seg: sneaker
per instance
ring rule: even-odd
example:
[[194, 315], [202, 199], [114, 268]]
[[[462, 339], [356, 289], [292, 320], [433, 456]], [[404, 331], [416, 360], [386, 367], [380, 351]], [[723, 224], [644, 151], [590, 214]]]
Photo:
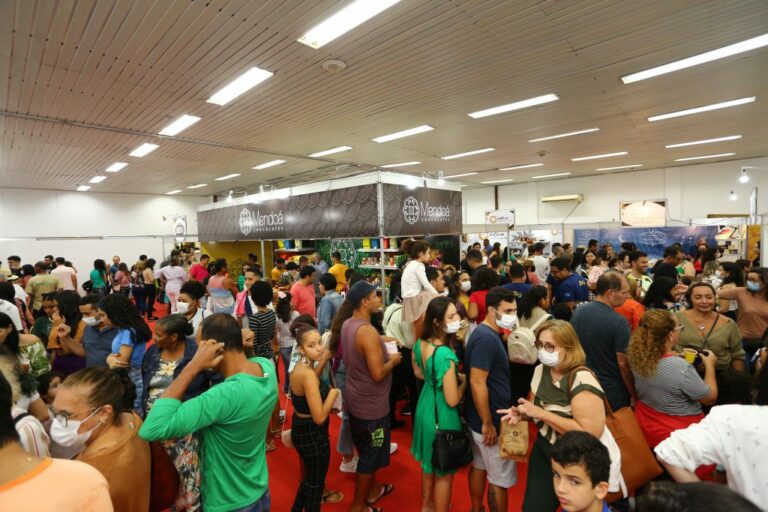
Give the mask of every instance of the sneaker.
[[390, 455], [394, 454], [398, 449], [398, 444], [393, 442], [391, 442], [390, 445]]
[[354, 456], [349, 462], [345, 462], [343, 459], [339, 467], [340, 471], [344, 473], [355, 473], [357, 469], [358, 457]]

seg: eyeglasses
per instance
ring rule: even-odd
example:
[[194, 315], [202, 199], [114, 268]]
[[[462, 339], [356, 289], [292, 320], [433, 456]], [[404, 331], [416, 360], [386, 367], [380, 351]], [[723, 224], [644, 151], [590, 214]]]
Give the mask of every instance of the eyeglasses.
[[97, 407], [76, 413], [54, 413], [53, 418], [62, 424], [66, 428], [68, 425], [68, 421], [74, 417], [74, 416], [78, 416], [87, 412], [91, 413], [85, 418], [81, 421], [86, 421], [94, 413], [102, 407]]
[[542, 349], [547, 352], [550, 353], [554, 352], [556, 348], [556, 346], [552, 344], [548, 343], [543, 343], [539, 341], [536, 341], [534, 345], [538, 350]]

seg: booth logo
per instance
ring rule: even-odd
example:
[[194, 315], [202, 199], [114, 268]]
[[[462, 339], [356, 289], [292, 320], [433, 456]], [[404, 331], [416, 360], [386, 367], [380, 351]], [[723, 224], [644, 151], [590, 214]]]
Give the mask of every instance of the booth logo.
[[418, 222], [420, 210], [419, 203], [414, 197], [410, 196], [405, 199], [403, 206], [403, 212], [404, 218], [406, 222], [412, 225]]
[[250, 211], [246, 208], [240, 212], [239, 221], [239, 226], [240, 230], [244, 235], [248, 235], [251, 231], [253, 227], [253, 217]]
[[245, 207], [239, 214], [238, 224], [241, 232], [247, 236], [250, 232], [259, 233], [280, 233], [283, 229], [285, 218], [282, 210], [276, 212], [272, 211], [269, 213], [261, 214], [258, 209], [255, 213]]
[[412, 196], [408, 196], [404, 201], [402, 211], [406, 222], [413, 225], [420, 221], [423, 222], [449, 222], [450, 218], [450, 206], [446, 205], [430, 206], [429, 202], [421, 202]]

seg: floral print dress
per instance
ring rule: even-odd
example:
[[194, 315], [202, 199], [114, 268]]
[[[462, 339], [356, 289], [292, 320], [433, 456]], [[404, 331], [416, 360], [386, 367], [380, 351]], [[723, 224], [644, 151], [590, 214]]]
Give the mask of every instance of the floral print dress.
[[[181, 438], [162, 441], [162, 445], [175, 465], [180, 477], [180, 485], [179, 494], [176, 501], [170, 510], [174, 512], [181, 511], [202, 511], [201, 505], [200, 488], [201, 481], [199, 463], [199, 441], [195, 434], [190, 434]], [[148, 389], [147, 412], [151, 409], [152, 405], [172, 383], [175, 370], [181, 360], [171, 361], [165, 361], [161, 359], [157, 370], [151, 378]]]

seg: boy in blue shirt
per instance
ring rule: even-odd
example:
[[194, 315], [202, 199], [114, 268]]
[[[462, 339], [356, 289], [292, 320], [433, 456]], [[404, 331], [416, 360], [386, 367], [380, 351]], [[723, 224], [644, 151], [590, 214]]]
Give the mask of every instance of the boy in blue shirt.
[[558, 438], [553, 447], [551, 454], [554, 487], [563, 512], [611, 512], [605, 500], [608, 493], [610, 466], [610, 457], [607, 449], [599, 439], [583, 431], [569, 431]]

